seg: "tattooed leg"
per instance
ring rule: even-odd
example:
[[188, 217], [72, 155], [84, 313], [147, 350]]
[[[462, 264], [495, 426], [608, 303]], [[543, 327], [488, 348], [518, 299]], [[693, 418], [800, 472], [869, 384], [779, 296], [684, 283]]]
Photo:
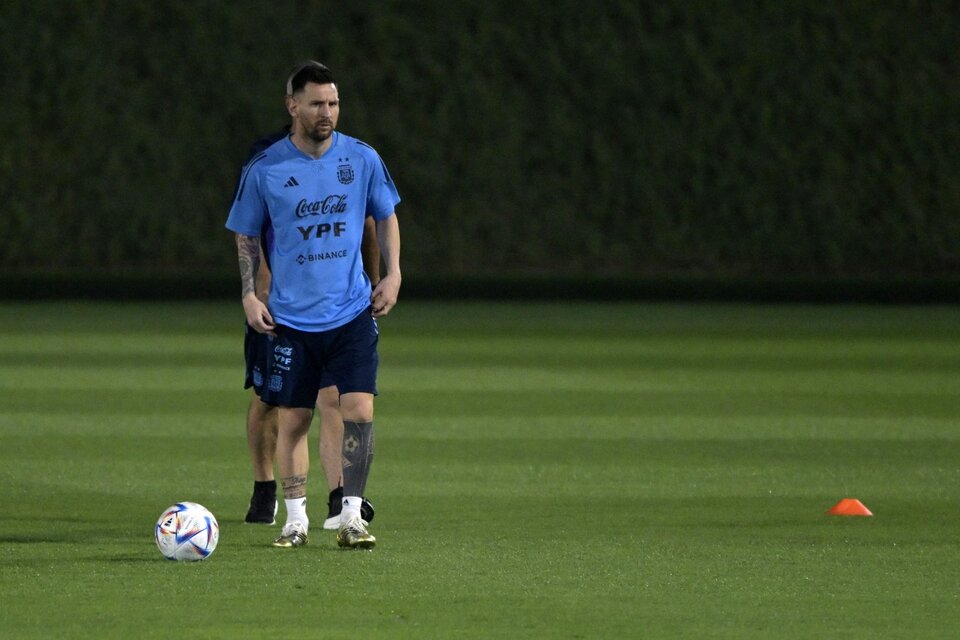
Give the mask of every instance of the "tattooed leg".
[[307, 485], [309, 466], [309, 455], [307, 434], [311, 423], [312, 413], [311, 409], [280, 407], [278, 413], [277, 463], [287, 511], [287, 523], [299, 522], [306, 526], [309, 521], [306, 512]]
[[307, 475], [301, 475], [299, 476], [294, 476], [281, 478], [281, 482], [285, 499], [292, 499], [306, 497]]
[[359, 497], [363, 495], [374, 453], [374, 427], [373, 422], [356, 422], [344, 420], [343, 453], [344, 464], [343, 462], [344, 496], [352, 496]]

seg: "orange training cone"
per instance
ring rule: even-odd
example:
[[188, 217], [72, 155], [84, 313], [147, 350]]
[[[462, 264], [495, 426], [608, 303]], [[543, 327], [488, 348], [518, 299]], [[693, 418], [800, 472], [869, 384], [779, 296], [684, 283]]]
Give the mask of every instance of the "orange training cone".
[[831, 515], [850, 516], [871, 516], [874, 514], [862, 503], [858, 499], [846, 498], [839, 502], [827, 512]]

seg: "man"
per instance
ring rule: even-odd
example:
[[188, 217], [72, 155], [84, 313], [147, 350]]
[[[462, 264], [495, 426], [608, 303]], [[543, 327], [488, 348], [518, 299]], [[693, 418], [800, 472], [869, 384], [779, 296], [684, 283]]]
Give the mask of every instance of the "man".
[[[254, 473], [254, 487], [245, 521], [249, 523], [273, 525], [278, 506], [274, 473], [274, 461], [277, 437], [277, 410], [260, 399], [264, 371], [268, 370], [265, 359], [269, 358], [267, 337], [246, 325], [244, 348], [246, 365], [245, 388], [253, 388], [246, 416], [247, 441]], [[335, 386], [325, 384], [318, 394], [316, 406], [320, 413], [320, 428], [319, 451], [328, 486], [328, 513], [323, 529], [338, 529], [342, 507], [342, 467], [341, 458], [343, 423], [339, 405], [339, 395]], [[380, 281], [380, 250], [375, 238], [375, 225], [372, 218], [366, 218], [361, 249], [364, 268], [374, 287]], [[259, 139], [251, 146], [245, 163], [270, 146], [290, 134], [292, 128], [288, 125], [279, 131]], [[257, 271], [256, 294], [262, 302], [267, 303], [271, 277], [266, 259]], [[368, 523], [373, 521], [374, 511], [372, 504], [364, 496], [361, 508], [362, 519]], [[269, 230], [265, 228], [261, 236], [261, 249], [271, 241]]]
[[[274, 469], [277, 435], [277, 410], [260, 399], [263, 381], [263, 372], [268, 371], [269, 345], [266, 334], [259, 334], [247, 324], [244, 346], [246, 365], [245, 388], [253, 388], [246, 416], [246, 433], [254, 475], [254, 487], [245, 519], [247, 523], [273, 525], [278, 507]], [[340, 412], [338, 391], [336, 386], [324, 384], [317, 396], [316, 407], [320, 415], [319, 451], [328, 486], [328, 512], [323, 529], [338, 529], [342, 507], [342, 466], [341, 455], [343, 431], [343, 420]], [[379, 282], [379, 248], [375, 239], [375, 227], [372, 218], [367, 218], [364, 231], [362, 252], [365, 271], [374, 286]], [[257, 273], [257, 296], [262, 302], [267, 303], [270, 283], [270, 269], [263, 263]], [[364, 496], [361, 508], [362, 519], [368, 523], [373, 521], [374, 511], [372, 504]]]
[[[287, 110], [291, 117], [292, 133], [253, 158], [245, 169], [226, 226], [236, 234], [242, 282], [242, 301], [248, 324], [258, 332], [271, 334], [272, 358], [260, 399], [278, 407], [277, 459], [287, 512], [286, 523], [274, 546], [295, 547], [307, 543], [306, 481], [308, 472], [307, 437], [316, 397], [324, 379], [332, 379], [338, 388], [344, 425], [342, 452], [344, 497], [337, 543], [346, 548], [374, 548], [376, 541], [361, 518], [360, 508], [374, 450], [373, 399], [376, 393], [378, 318], [386, 316], [396, 303], [401, 283], [399, 262], [400, 236], [394, 207], [401, 201], [384, 163], [371, 146], [336, 131], [340, 110], [338, 88], [330, 70], [316, 62], [298, 68], [288, 81]], [[374, 217], [385, 273], [374, 289], [364, 271], [359, 250], [365, 217]], [[274, 237], [269, 253], [273, 273], [268, 306], [257, 298], [255, 280], [261, 258], [259, 233], [267, 223]]]

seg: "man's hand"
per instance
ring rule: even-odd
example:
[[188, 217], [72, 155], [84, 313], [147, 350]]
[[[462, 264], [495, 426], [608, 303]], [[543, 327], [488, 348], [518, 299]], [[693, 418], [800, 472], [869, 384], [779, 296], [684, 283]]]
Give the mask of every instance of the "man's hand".
[[242, 302], [247, 322], [251, 327], [259, 333], [268, 333], [274, 336], [275, 325], [272, 316], [264, 303], [251, 291], [242, 298]]
[[387, 315], [397, 302], [401, 281], [401, 277], [398, 271], [394, 273], [389, 273], [381, 279], [373, 291], [371, 296], [372, 314], [373, 318], [379, 318]]

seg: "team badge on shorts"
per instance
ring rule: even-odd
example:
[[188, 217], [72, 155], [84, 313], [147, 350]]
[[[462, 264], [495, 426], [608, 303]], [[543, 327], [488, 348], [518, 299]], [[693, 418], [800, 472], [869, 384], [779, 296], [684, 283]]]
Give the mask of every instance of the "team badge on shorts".
[[268, 388], [272, 392], [278, 392], [282, 390], [283, 384], [283, 380], [281, 376], [275, 374], [270, 376]]
[[347, 164], [338, 165], [337, 176], [340, 183], [345, 185], [350, 184], [354, 181], [355, 175], [351, 165]]

